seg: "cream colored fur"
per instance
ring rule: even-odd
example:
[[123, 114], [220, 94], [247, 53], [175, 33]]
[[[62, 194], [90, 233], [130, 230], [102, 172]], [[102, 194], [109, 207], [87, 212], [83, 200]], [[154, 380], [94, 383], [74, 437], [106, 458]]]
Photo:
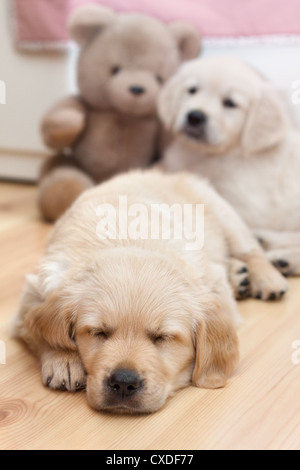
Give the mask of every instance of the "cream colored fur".
[[[86, 386], [88, 401], [93, 408], [124, 413], [153, 412], [160, 408], [175, 391], [191, 383], [199, 387], [216, 388], [224, 386], [234, 371], [238, 358], [238, 343], [235, 328], [239, 318], [230, 282], [230, 257], [236, 260], [236, 268], [247, 267], [252, 295], [267, 299], [280, 298], [288, 288], [286, 281], [268, 262], [260, 246], [234, 211], [207, 183], [189, 174], [167, 175], [154, 171], [125, 174], [85, 192], [58, 222], [50, 238], [38, 272], [28, 277], [15, 329], [15, 335], [26, 343], [40, 360], [43, 383], [50, 388], [74, 391]], [[187, 251], [186, 239], [170, 240], [159, 239], [127, 240], [99, 238], [97, 206], [108, 203], [117, 208], [119, 195], [127, 197], [128, 205], [141, 203], [150, 210], [152, 203], [179, 204], [205, 204], [205, 237], [203, 250]], [[120, 369], [136, 373], [140, 379], [137, 393], [122, 397], [111, 385], [111, 376]], [[142, 216], [141, 223], [148, 223], [148, 213]], [[126, 228], [122, 218], [120, 228]], [[110, 224], [115, 220], [110, 215]]]
[[[268, 253], [268, 257], [285, 274], [300, 274], [300, 131], [291, 122], [287, 106], [283, 106], [283, 100], [278, 91], [252, 68], [237, 60], [224, 57], [216, 57], [191, 61], [182, 67], [176, 75], [170, 80], [161, 93], [159, 107], [161, 117], [166, 127], [175, 137], [175, 141], [169, 148], [165, 155], [163, 166], [167, 171], [176, 171], [189, 170], [194, 173], [208, 178], [221, 195], [233, 206], [248, 225], [267, 247], [272, 238], [272, 249]], [[206, 116], [206, 121], [201, 130], [193, 130], [194, 136], [188, 135], [191, 131], [187, 126], [187, 115], [193, 111], [202, 111]], [[289, 235], [291, 231], [296, 241], [292, 246], [288, 243]], [[223, 104], [229, 99], [234, 103], [235, 107], [229, 107]]]

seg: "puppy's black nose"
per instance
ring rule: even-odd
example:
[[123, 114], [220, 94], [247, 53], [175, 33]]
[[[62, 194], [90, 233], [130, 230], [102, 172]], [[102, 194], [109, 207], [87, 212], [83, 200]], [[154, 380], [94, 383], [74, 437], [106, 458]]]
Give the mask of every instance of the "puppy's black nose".
[[132, 395], [143, 387], [143, 382], [137, 372], [133, 370], [122, 369], [114, 370], [108, 380], [108, 385], [111, 389], [113, 391], [121, 398], [127, 397]]
[[144, 94], [146, 90], [142, 87], [138, 86], [133, 86], [129, 88], [130, 92], [135, 95], [140, 95]]
[[199, 128], [205, 125], [207, 121], [207, 117], [206, 114], [201, 111], [193, 111], [189, 113], [187, 117], [188, 123], [190, 126]]

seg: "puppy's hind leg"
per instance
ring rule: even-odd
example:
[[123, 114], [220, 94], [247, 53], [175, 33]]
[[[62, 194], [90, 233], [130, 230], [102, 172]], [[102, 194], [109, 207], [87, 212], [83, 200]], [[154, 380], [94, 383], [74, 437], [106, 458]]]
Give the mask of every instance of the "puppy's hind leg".
[[300, 276], [300, 248], [294, 248], [292, 247], [290, 248], [274, 249], [266, 252], [266, 254], [269, 261], [285, 276]]
[[279, 232], [267, 230], [257, 230], [253, 232], [267, 253], [267, 257], [272, 264], [285, 276], [300, 276], [300, 232]]
[[235, 258], [245, 263], [247, 266], [251, 288], [251, 294], [253, 297], [265, 300], [273, 300], [280, 299], [287, 291], [289, 286], [287, 282], [274, 266], [269, 262], [263, 250], [246, 225], [243, 221], [229, 204], [210, 187], [210, 191], [206, 193], [207, 198], [211, 210], [218, 221], [226, 239], [230, 257]]
[[300, 249], [300, 232], [281, 232], [269, 230], [254, 230], [253, 233], [265, 250], [271, 250], [287, 248], [295, 247]]

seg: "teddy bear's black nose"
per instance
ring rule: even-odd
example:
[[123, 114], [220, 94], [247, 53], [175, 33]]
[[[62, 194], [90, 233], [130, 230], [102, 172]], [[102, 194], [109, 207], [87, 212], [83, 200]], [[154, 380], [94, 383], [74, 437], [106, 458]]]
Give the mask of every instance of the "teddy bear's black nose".
[[133, 87], [129, 87], [131, 88], [129, 89], [132, 94], [136, 95], [140, 95], [145, 93], [145, 89], [143, 87], [137, 86], [131, 86]]

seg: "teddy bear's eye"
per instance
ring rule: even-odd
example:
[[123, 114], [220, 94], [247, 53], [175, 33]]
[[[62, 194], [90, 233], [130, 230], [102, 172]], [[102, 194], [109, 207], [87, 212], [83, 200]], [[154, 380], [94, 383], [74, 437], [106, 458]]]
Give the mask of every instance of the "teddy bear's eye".
[[116, 75], [121, 71], [121, 67], [119, 66], [114, 66], [112, 69], [112, 75]]
[[162, 76], [158, 75], [157, 74], [156, 78], [158, 82], [158, 83], [162, 84], [163, 82], [164, 81]]

